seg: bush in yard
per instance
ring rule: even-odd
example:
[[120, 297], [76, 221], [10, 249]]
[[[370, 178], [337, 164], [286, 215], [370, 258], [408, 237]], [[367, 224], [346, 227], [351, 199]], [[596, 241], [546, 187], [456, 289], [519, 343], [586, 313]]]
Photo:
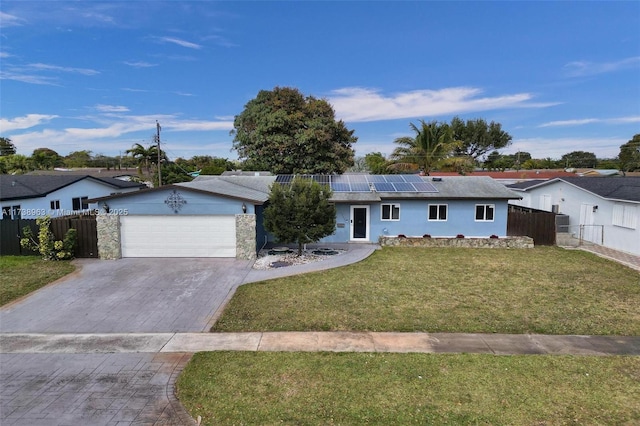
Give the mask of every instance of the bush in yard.
[[302, 255], [302, 248], [303, 244], [316, 242], [334, 232], [336, 223], [335, 216], [335, 207], [328, 202], [332, 194], [329, 187], [307, 178], [295, 177], [290, 184], [274, 184], [271, 189], [268, 204], [264, 211], [264, 228], [275, 236], [280, 243], [298, 243], [298, 255]]
[[74, 249], [77, 237], [77, 232], [74, 228], [69, 229], [65, 235], [63, 240], [55, 240], [52, 232], [50, 228], [51, 220], [50, 216], [45, 216], [36, 219], [36, 223], [39, 227], [38, 240], [36, 241], [30, 227], [23, 227], [23, 238], [19, 241], [22, 247], [30, 250], [39, 252], [44, 260], [65, 260], [72, 259], [74, 255]]

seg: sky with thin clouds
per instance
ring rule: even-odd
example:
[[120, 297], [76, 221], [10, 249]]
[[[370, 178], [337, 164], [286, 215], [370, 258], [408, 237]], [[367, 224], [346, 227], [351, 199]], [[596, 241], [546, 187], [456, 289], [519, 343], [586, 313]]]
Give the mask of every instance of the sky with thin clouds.
[[371, 152], [392, 153], [395, 138], [411, 135], [410, 124], [420, 120], [448, 122], [455, 117], [499, 122], [514, 140], [502, 153], [529, 152], [536, 158], [556, 158], [575, 150], [594, 152], [600, 158], [614, 158], [640, 127], [640, 2], [381, 2], [117, 1], [1, 1], [0, 6], [0, 136], [12, 139], [20, 154], [30, 155], [35, 148], [48, 147], [63, 155], [82, 149], [105, 155], [120, 155], [136, 143], [151, 144], [159, 121], [163, 146], [171, 159], [205, 155], [237, 159], [232, 143], [233, 119], [259, 91], [281, 86], [296, 87], [305, 95], [326, 99], [359, 140], [354, 146], [359, 157]]

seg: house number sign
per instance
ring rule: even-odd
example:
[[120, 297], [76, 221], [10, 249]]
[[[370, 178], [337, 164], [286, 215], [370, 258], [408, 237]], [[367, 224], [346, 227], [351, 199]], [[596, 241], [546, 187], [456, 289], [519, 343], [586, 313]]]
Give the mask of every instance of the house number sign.
[[179, 211], [187, 202], [176, 190], [173, 190], [171, 194], [167, 198], [164, 202], [171, 209], [177, 214]]

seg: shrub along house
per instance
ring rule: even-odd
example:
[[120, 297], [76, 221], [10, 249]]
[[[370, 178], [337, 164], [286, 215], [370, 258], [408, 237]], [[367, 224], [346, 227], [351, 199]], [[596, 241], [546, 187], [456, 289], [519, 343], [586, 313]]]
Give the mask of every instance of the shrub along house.
[[[97, 203], [102, 213], [98, 219], [99, 246], [102, 258], [137, 257], [233, 257], [251, 259], [261, 247], [275, 241], [262, 226], [264, 205], [268, 200], [271, 184], [288, 184], [293, 179], [291, 175], [271, 176], [201, 176], [191, 182], [172, 185], [126, 194], [120, 194], [89, 200]], [[309, 177], [331, 187], [336, 208], [336, 228], [333, 234], [323, 239], [321, 243], [337, 243], [378, 242], [379, 237], [399, 235], [413, 236], [454, 237], [460, 234], [470, 237], [506, 236], [508, 201], [520, 196], [488, 177], [461, 177], [432, 178], [413, 175], [382, 175], [347, 174], [343, 175], [318, 175]]]

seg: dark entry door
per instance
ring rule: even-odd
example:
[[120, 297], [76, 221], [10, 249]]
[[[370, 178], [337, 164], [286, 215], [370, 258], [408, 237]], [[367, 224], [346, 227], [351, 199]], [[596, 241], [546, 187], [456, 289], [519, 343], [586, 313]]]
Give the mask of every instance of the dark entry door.
[[368, 206], [359, 207], [357, 206], [352, 206], [352, 229], [351, 240], [368, 240]]

